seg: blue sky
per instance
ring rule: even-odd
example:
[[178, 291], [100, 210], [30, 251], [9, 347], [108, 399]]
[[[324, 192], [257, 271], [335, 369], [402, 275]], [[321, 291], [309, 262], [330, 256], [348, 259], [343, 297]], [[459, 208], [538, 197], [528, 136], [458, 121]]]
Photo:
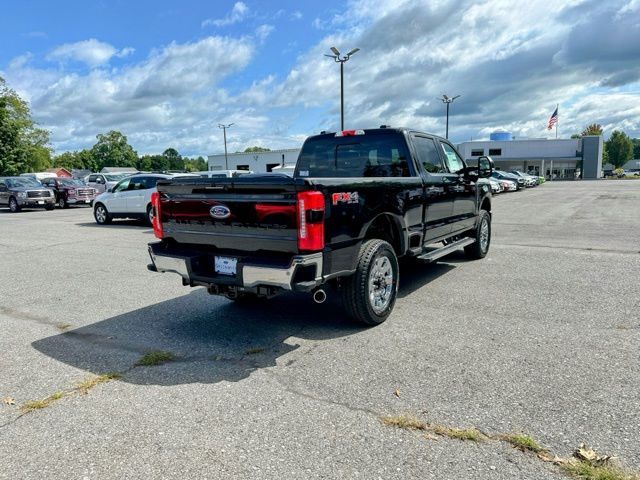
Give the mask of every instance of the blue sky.
[[640, 0], [566, 0], [553, 3], [529, 0], [527, 9], [513, 9], [513, 2], [505, 0], [471, 1], [352, 0], [345, 2], [159, 1], [117, 1], [105, 2], [12, 2], [3, 6], [3, 27], [0, 31], [0, 75], [30, 103], [35, 119], [50, 131], [55, 152], [91, 147], [97, 134], [113, 129], [122, 130], [138, 153], [158, 153], [170, 146], [189, 156], [221, 151], [222, 139], [217, 123], [236, 123], [229, 131], [230, 148], [237, 151], [256, 144], [272, 148], [297, 147], [305, 137], [324, 129], [337, 129], [339, 118], [339, 68], [323, 55], [333, 44], [344, 51], [356, 46], [362, 49], [346, 64], [346, 127], [373, 127], [382, 123], [414, 127], [440, 134], [444, 131], [444, 107], [437, 99], [442, 93], [461, 95], [452, 108], [451, 136], [454, 141], [485, 138], [495, 129], [508, 129], [517, 136], [550, 137], [544, 126], [556, 103], [560, 103], [560, 134], [568, 136], [592, 121], [604, 124], [606, 137], [615, 128], [640, 137]]

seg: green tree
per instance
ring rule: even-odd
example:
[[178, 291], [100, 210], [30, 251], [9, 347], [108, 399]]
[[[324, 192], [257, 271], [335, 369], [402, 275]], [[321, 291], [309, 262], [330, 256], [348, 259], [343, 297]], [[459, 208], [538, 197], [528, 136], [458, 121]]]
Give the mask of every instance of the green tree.
[[49, 145], [49, 131], [39, 128], [32, 119], [28, 105], [15, 91], [8, 87], [4, 79], [0, 76], [0, 174], [9, 175], [15, 175], [20, 173], [43, 170], [51, 166], [51, 149]]
[[136, 167], [138, 160], [137, 154], [133, 148], [128, 144], [127, 137], [118, 131], [111, 131], [106, 134], [98, 134], [96, 137], [98, 141], [91, 149], [91, 154], [95, 161], [97, 170], [107, 167]]
[[184, 170], [184, 162], [181, 156], [176, 149], [172, 148], [167, 148], [161, 155], [166, 158], [168, 162], [168, 166], [167, 170]]
[[601, 125], [596, 123], [594, 123], [585, 127], [581, 133], [581, 136], [599, 135], [603, 135], [603, 130]]
[[634, 138], [633, 140], [632, 138], [633, 148], [633, 159], [637, 159], [640, 160], [640, 138]]
[[244, 153], [254, 153], [265, 152], [272, 151], [268, 148], [257, 146], [252, 146], [254, 147], [249, 147], [244, 150]]
[[605, 147], [609, 163], [611, 163], [614, 167], [619, 168], [629, 161], [633, 159], [633, 144], [630, 138], [622, 131], [614, 130], [611, 136], [605, 143]]
[[207, 161], [201, 156], [196, 157], [198, 158], [192, 159], [185, 159], [185, 169], [189, 172], [206, 171], [208, 170]]

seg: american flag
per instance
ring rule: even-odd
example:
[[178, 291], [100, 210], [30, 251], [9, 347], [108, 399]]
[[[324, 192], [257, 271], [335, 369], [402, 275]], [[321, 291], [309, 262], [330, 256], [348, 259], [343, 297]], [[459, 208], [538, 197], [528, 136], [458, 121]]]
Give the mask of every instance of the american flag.
[[558, 108], [557, 106], [554, 112], [549, 119], [547, 129], [550, 130], [552, 129], [554, 125], [558, 122]]

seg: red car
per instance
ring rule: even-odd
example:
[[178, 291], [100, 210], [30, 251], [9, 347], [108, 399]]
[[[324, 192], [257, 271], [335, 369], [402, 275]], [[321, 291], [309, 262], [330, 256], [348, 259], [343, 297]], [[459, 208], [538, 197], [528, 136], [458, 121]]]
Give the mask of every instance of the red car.
[[56, 197], [56, 204], [61, 208], [66, 208], [70, 205], [77, 205], [81, 204], [92, 205], [97, 193], [96, 189], [86, 186], [82, 180], [70, 178], [56, 177], [42, 179], [41, 184], [46, 187], [54, 190]]

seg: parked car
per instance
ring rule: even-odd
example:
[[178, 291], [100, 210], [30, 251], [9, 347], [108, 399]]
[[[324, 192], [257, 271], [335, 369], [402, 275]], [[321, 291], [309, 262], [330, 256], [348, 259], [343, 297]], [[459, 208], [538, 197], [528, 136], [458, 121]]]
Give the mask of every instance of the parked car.
[[384, 322], [393, 309], [398, 291], [398, 256], [432, 262], [462, 248], [469, 259], [481, 259], [488, 253], [491, 236], [491, 196], [489, 186], [478, 179], [490, 177], [493, 161], [488, 157], [480, 157], [475, 165], [466, 165], [454, 147], [444, 138], [408, 129], [379, 128], [326, 133], [308, 138], [303, 144], [293, 176], [267, 174], [214, 180], [185, 178], [159, 181], [153, 196], [153, 233], [161, 240], [148, 245], [151, 261], [149, 271], [178, 273], [184, 286], [205, 286], [208, 292], [241, 301], [262, 297], [269, 298], [284, 291], [308, 292], [317, 303], [325, 302], [328, 291], [340, 296], [348, 316], [364, 324], [375, 325]]
[[91, 174], [85, 177], [84, 180], [86, 185], [95, 189], [98, 194], [104, 192], [108, 190], [114, 186], [121, 180], [131, 175], [131, 173], [97, 173], [95, 174]]
[[521, 188], [525, 188], [525, 182], [524, 178], [523, 178], [501, 170], [494, 170], [492, 173], [492, 177], [501, 180], [510, 180], [516, 182], [517, 190]]
[[76, 205], [81, 204], [92, 205], [97, 193], [96, 189], [86, 186], [82, 180], [70, 178], [58, 177], [46, 178], [42, 180], [42, 185], [46, 187], [50, 188], [54, 191], [56, 199], [56, 204], [61, 208], [66, 208], [70, 205]]
[[35, 179], [28, 177], [0, 177], [0, 206], [8, 206], [11, 212], [17, 212], [24, 208], [44, 208], [47, 210], [53, 210], [55, 206], [55, 195], [53, 191], [44, 187]]
[[484, 182], [488, 182], [490, 186], [492, 194], [498, 194], [502, 192], [503, 188], [500, 182], [497, 180], [493, 178], [489, 178], [485, 179], [480, 179], [479, 182], [483, 181]]
[[533, 187], [538, 185], [539, 181], [537, 176], [530, 175], [520, 171], [516, 170], [511, 170], [513, 171], [508, 172], [519, 177], [524, 178], [526, 187]]
[[504, 179], [500, 179], [497, 181], [499, 181], [502, 187], [503, 191], [507, 192], [512, 191], [517, 191], [519, 188], [517, 182], [513, 180]]
[[156, 189], [156, 183], [160, 180], [164, 180], [179, 177], [189, 177], [198, 179], [198, 175], [188, 174], [179, 174], [175, 175], [165, 174], [136, 174], [122, 179], [112, 188], [96, 197], [93, 205], [94, 217], [97, 223], [102, 225], [110, 223], [115, 218], [128, 218], [139, 219], [150, 225], [152, 212], [151, 207], [151, 195]]

